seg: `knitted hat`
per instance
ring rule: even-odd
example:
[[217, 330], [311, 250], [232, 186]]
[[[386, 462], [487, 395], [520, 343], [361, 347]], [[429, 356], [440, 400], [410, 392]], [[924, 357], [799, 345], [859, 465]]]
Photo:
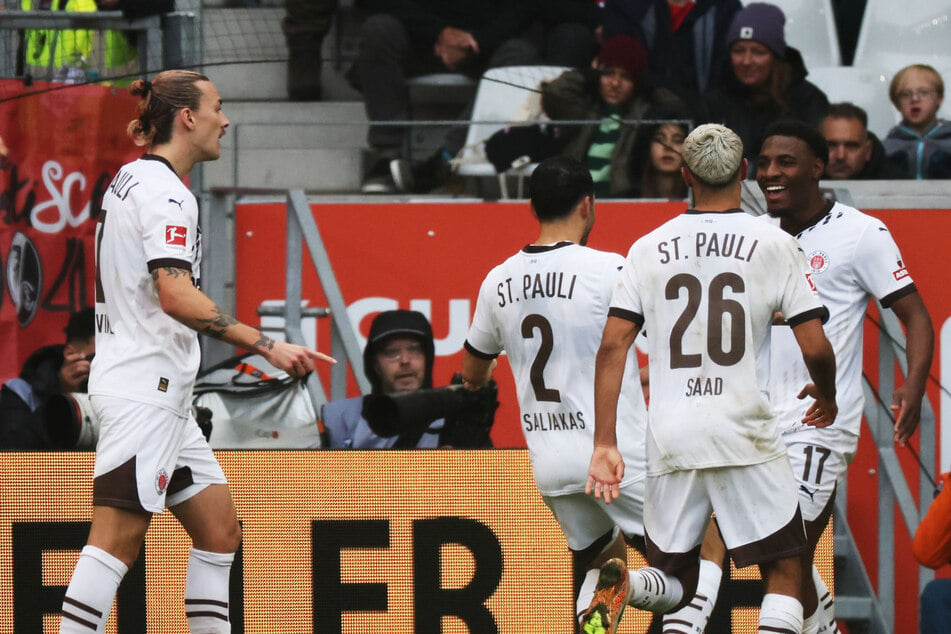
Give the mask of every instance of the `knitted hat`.
[[779, 7], [771, 4], [754, 2], [749, 4], [735, 15], [730, 27], [727, 40], [729, 46], [738, 40], [752, 40], [763, 44], [779, 57], [784, 57], [786, 48], [784, 33], [785, 15]]
[[648, 67], [648, 54], [644, 46], [637, 40], [627, 35], [616, 35], [604, 42], [597, 56], [597, 63], [599, 68], [617, 67], [623, 69], [636, 81], [643, 70]]

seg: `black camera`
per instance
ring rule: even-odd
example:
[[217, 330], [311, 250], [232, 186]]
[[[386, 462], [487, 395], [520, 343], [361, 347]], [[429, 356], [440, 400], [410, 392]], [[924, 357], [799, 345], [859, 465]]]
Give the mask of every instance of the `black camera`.
[[[90, 403], [88, 394], [79, 392], [52, 394], [43, 404], [40, 412], [42, 421], [54, 449], [63, 450], [95, 450], [100, 429], [100, 421]], [[193, 414], [205, 438], [209, 439], [212, 427], [212, 412], [207, 407], [193, 406]]]
[[54, 394], [48, 397], [42, 407], [41, 416], [48, 435], [54, 448], [64, 450], [68, 449], [87, 450], [95, 449], [99, 434], [100, 422], [89, 402], [89, 396], [85, 393], [74, 392]]
[[491, 448], [490, 432], [499, 403], [497, 399], [497, 386], [494, 381], [477, 391], [466, 390], [461, 384], [461, 375], [456, 373], [450, 386], [389, 395], [368, 395], [363, 398], [362, 416], [378, 436], [389, 437], [423, 431], [435, 420], [444, 419], [444, 425], [440, 435], [440, 445], [458, 448]]

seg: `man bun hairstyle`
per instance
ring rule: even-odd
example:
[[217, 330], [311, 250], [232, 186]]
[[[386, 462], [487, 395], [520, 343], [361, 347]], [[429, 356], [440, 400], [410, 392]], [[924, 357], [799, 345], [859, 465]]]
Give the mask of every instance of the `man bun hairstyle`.
[[718, 124], [705, 124], [697, 127], [685, 138], [683, 149], [683, 157], [685, 165], [692, 175], [703, 184], [714, 187], [721, 187], [733, 181], [739, 172], [743, 159], [743, 144], [739, 136], [728, 127]]
[[202, 93], [196, 83], [210, 80], [204, 75], [193, 71], [181, 70], [167, 70], [156, 75], [151, 82], [144, 79], [137, 79], [130, 84], [129, 91], [133, 96], [141, 97], [138, 106], [138, 117], [130, 122], [127, 127], [127, 131], [138, 146], [149, 146], [166, 143], [171, 139], [174, 119], [177, 112], [183, 108], [198, 109]]
[[594, 184], [590, 173], [583, 163], [573, 158], [558, 156], [543, 160], [530, 176], [530, 196], [531, 206], [540, 222], [552, 221], [567, 217], [583, 198], [594, 194]]
[[763, 137], [764, 141], [771, 136], [783, 136], [797, 138], [808, 145], [815, 157], [821, 159], [824, 164], [828, 164], [829, 154], [828, 142], [819, 130], [808, 124], [798, 120], [784, 119], [775, 122], [767, 127]]

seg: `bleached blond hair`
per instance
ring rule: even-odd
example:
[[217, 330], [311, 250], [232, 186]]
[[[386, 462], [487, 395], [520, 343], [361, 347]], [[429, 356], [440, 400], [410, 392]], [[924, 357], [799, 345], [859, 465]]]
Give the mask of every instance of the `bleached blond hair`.
[[724, 185], [733, 180], [740, 168], [743, 158], [743, 144], [738, 135], [730, 129], [720, 124], [705, 124], [697, 127], [686, 137], [683, 147], [683, 159], [688, 170], [703, 183], [715, 187]]

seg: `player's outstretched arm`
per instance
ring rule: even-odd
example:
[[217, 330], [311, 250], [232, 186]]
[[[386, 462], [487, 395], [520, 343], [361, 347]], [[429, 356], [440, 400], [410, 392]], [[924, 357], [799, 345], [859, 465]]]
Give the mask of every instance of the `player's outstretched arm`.
[[616, 429], [617, 406], [628, 352], [640, 328], [635, 323], [617, 317], [609, 316], [605, 325], [596, 359], [595, 376], [595, 422], [594, 445], [586, 491], [589, 495], [593, 491], [596, 497], [603, 497], [607, 503], [619, 496], [618, 486], [624, 474], [624, 462], [617, 448]]
[[222, 310], [193, 284], [191, 273], [183, 268], [163, 267], [152, 272], [153, 283], [163, 311], [171, 317], [202, 334], [219, 339], [241, 348], [259, 353], [267, 359], [269, 363], [295, 377], [300, 377], [315, 369], [317, 362], [337, 363], [331, 357], [303, 346], [277, 341], [264, 335], [257, 329], [242, 323]]
[[906, 331], [906, 345], [907, 375], [905, 383], [894, 390], [891, 408], [895, 414], [894, 441], [903, 446], [914, 433], [920, 421], [921, 403], [925, 393], [927, 379], [931, 368], [934, 346], [934, 332], [930, 317], [920, 294], [913, 292], [897, 300], [891, 307], [903, 325]]
[[817, 427], [827, 427], [834, 422], [838, 409], [835, 399], [836, 391], [835, 383], [836, 363], [833, 349], [825, 335], [819, 319], [812, 319], [795, 325], [792, 329], [803, 355], [804, 361], [813, 383], [807, 384], [798, 395], [800, 399], [811, 395], [816, 401], [808, 409], [802, 423]]

